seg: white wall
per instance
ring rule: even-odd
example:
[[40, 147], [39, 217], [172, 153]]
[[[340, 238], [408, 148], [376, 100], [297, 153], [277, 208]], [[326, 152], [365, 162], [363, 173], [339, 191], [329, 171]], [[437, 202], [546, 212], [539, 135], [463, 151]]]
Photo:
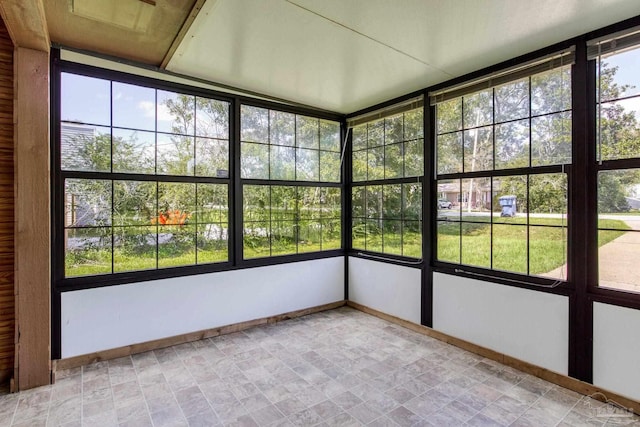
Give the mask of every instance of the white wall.
[[596, 302], [593, 308], [593, 381], [595, 385], [615, 392], [633, 399], [640, 400], [640, 311], [632, 309]]
[[434, 288], [433, 293], [434, 303], [433, 324], [435, 329], [456, 337], [566, 375], [568, 371], [568, 297], [438, 273], [434, 273]]
[[324, 259], [168, 279], [62, 293], [62, 357], [64, 358], [186, 333], [270, 316], [344, 300], [344, 257]]
[[394, 316], [419, 324], [421, 320], [421, 270], [417, 268], [406, 267], [366, 259], [349, 257], [349, 300]]

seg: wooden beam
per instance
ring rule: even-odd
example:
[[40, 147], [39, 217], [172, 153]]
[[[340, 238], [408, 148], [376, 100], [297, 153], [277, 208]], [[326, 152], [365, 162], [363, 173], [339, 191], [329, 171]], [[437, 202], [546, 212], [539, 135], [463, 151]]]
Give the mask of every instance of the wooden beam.
[[22, 390], [50, 383], [50, 252], [49, 119], [49, 56], [47, 52], [17, 47], [15, 51], [14, 93], [15, 99], [14, 117], [15, 181], [16, 189], [15, 214], [16, 224], [15, 261], [17, 336], [16, 355], [16, 387]]
[[[182, 25], [178, 33], [174, 39], [170, 47], [162, 61], [160, 67], [161, 69], [165, 69], [175, 53], [177, 49], [186, 35], [192, 24], [195, 20], [198, 14], [204, 5], [206, 0], [196, 0], [192, 9]], [[216, 0], [208, 0], [211, 1], [218, 1]]]
[[3, 19], [15, 46], [27, 48], [47, 52], [50, 50], [50, 39], [42, 0], [0, 0], [0, 14]]

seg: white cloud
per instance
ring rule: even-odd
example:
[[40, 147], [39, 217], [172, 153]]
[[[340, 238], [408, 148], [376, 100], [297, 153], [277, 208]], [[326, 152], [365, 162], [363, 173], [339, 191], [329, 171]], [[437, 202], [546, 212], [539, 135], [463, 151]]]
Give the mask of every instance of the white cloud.
[[145, 117], [149, 117], [151, 118], [155, 117], [155, 103], [153, 103], [149, 101], [140, 101], [137, 106], [144, 114]]
[[[156, 111], [156, 104], [152, 102], [148, 101], [142, 101], [138, 103], [138, 108], [143, 111], [145, 117], [154, 118]], [[158, 117], [157, 116], [158, 121], [171, 122], [173, 118], [169, 110], [166, 105], [158, 105], [157, 111]]]
[[173, 117], [170, 111], [166, 105], [163, 104], [158, 106], [157, 115], [158, 113], [158, 120], [161, 121], [171, 122], [173, 121]]

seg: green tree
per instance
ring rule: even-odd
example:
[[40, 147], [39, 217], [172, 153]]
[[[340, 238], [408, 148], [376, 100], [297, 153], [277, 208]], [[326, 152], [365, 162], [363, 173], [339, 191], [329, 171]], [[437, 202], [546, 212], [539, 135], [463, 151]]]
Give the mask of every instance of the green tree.
[[[617, 84], [615, 76], [619, 68], [610, 66], [603, 61], [600, 65], [599, 84], [599, 96], [600, 102], [598, 112], [598, 158], [602, 160], [610, 160], [630, 158], [640, 156], [640, 127], [634, 112], [625, 109], [622, 104], [615, 102], [607, 102], [622, 97], [633, 86]], [[625, 196], [630, 196], [634, 185], [640, 182], [640, 171], [634, 170], [602, 171], [598, 178], [598, 208], [600, 213], [613, 212], [624, 212], [630, 209]]]
[[625, 196], [625, 187], [622, 182], [628, 172], [622, 171], [607, 171], [599, 174], [598, 177], [598, 187], [599, 191], [598, 196], [598, 212], [603, 213], [613, 212], [611, 213], [625, 212], [629, 211], [630, 207]]

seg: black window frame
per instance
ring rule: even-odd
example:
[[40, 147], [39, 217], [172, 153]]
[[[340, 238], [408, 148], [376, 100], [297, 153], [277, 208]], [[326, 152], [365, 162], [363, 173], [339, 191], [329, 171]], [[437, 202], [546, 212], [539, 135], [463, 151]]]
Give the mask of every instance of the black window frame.
[[[598, 240], [600, 231], [619, 231], [606, 227], [600, 227], [598, 202], [600, 189], [599, 178], [600, 173], [612, 172], [633, 169], [640, 171], [640, 152], [635, 156], [612, 158], [602, 158], [600, 116], [600, 105], [630, 99], [640, 99], [640, 92], [632, 95], [600, 100], [598, 96], [599, 90], [600, 71], [598, 42], [604, 40], [603, 45], [612, 50], [612, 54], [622, 53], [627, 50], [640, 50], [640, 17], [636, 17], [585, 35], [587, 69], [589, 73], [589, 109], [587, 119], [592, 134], [587, 147], [588, 171], [587, 180], [592, 189], [589, 199], [589, 235], [591, 243], [588, 248], [588, 254], [590, 265], [588, 272], [588, 282], [587, 286], [590, 300], [594, 302], [600, 302], [640, 310], [640, 292], [632, 291], [600, 285], [599, 262], [599, 249]], [[617, 40], [611, 43], [607, 42], [608, 39]], [[640, 233], [632, 229], [631, 232]]]
[[[428, 106], [430, 119], [428, 137], [426, 141], [429, 158], [428, 169], [431, 196], [428, 205], [430, 219], [428, 243], [430, 254], [429, 264], [431, 272], [438, 272], [533, 290], [569, 296], [572, 288], [570, 276], [571, 266], [567, 265], [567, 276], [560, 280], [538, 276], [438, 260], [437, 253], [438, 201], [439, 194], [437, 183], [442, 180], [462, 180], [466, 178], [485, 178], [491, 180], [506, 176], [533, 176], [543, 174], [562, 174], [566, 175], [567, 189], [566, 223], [564, 227], [567, 235], [566, 262], [569, 264], [571, 259], [571, 236], [572, 224], [568, 219], [572, 212], [571, 187], [576, 175], [573, 148], [575, 144], [575, 130], [576, 124], [574, 108], [574, 96], [575, 86], [573, 77], [575, 65], [560, 59], [562, 66], [571, 66], [571, 95], [572, 105], [570, 109], [539, 115], [543, 117], [550, 114], [571, 113], [572, 163], [568, 164], [533, 166], [530, 155], [528, 166], [511, 168], [497, 169], [493, 167], [489, 170], [479, 171], [446, 173], [438, 174], [436, 165], [437, 125], [436, 105], [431, 101]], [[454, 99], [465, 93], [472, 93], [466, 88], [471, 85], [484, 89], [495, 89], [503, 84], [536, 74], [541, 71], [528, 72], [526, 68], [532, 64], [532, 70], [537, 70], [536, 64], [545, 60], [573, 50], [578, 41], [574, 39], [570, 39], [553, 45], [427, 88], [426, 90], [430, 97], [435, 97], [452, 87], [461, 87], [460, 92], [453, 92], [449, 99]], [[529, 108], [528, 120], [535, 116]], [[490, 126], [495, 126], [497, 122], [492, 119]], [[531, 152], [531, 141], [528, 148]], [[492, 80], [495, 84], [487, 84]], [[490, 254], [490, 263], [493, 258]]]
[[[538, 114], [533, 113], [532, 78], [547, 71], [559, 70], [562, 74], [567, 66], [571, 76], [572, 62], [562, 59], [567, 55], [571, 55], [572, 47], [558, 51], [559, 59], [541, 57], [541, 61], [549, 61], [554, 67], [541, 70], [535, 65], [536, 57], [528, 58], [521, 63], [510, 64], [505, 71], [493, 70], [485, 76], [473, 76], [469, 81], [486, 79], [487, 83], [476, 83], [471, 87], [480, 88], [480, 92], [465, 89], [465, 78], [455, 80], [449, 85], [445, 83], [429, 90], [431, 94], [430, 111], [433, 118], [430, 135], [433, 197], [430, 206], [432, 217], [431, 237], [432, 265], [438, 271], [492, 279], [506, 283], [519, 284], [524, 286], [565, 287], [569, 277], [557, 278], [548, 278], [530, 273], [530, 227], [545, 227], [553, 229], [564, 229], [565, 265], [569, 259], [568, 237], [569, 229], [568, 187], [572, 168], [572, 163], [543, 165], [534, 165], [532, 136], [533, 132], [532, 121], [537, 118], [572, 113], [572, 108], [555, 110]], [[527, 272], [523, 273], [494, 268], [494, 256], [493, 233], [494, 225], [504, 225], [493, 219], [494, 206], [489, 211], [490, 243], [488, 258], [490, 266], [478, 266], [462, 263], [462, 233], [460, 233], [459, 263], [438, 259], [438, 224], [443, 223], [457, 224], [462, 227], [466, 224], [473, 226], [487, 221], [467, 221], [462, 216], [462, 202], [458, 221], [438, 218], [438, 200], [439, 196], [438, 183], [444, 181], [458, 181], [460, 191], [458, 197], [464, 194], [462, 187], [465, 180], [474, 179], [486, 179], [489, 183], [490, 205], [494, 203], [494, 183], [505, 177], [526, 177], [527, 211], [529, 206], [530, 177], [549, 174], [564, 175], [567, 188], [567, 195], [562, 225], [534, 225], [530, 223], [528, 212], [526, 223], [514, 227], [526, 227], [527, 231], [526, 244]], [[519, 167], [496, 167], [496, 127], [514, 122], [528, 121], [528, 143], [527, 166]], [[528, 105], [527, 114], [514, 119], [501, 120], [496, 118], [496, 88], [527, 79]], [[465, 150], [464, 133], [470, 130], [476, 131], [491, 127], [491, 168], [467, 172], [464, 164]], [[438, 97], [448, 86], [462, 86], [461, 93], [457, 91], [445, 101], [459, 101], [461, 107], [459, 128], [438, 133], [437, 116]], [[453, 134], [461, 134], [461, 171], [439, 173], [437, 147], [439, 137]], [[474, 126], [464, 126], [464, 97], [491, 90], [491, 122]], [[528, 62], [533, 62], [532, 71], [528, 73], [527, 66]], [[495, 85], [492, 81], [491, 74], [497, 75]], [[523, 66], [523, 71], [518, 71], [519, 66]], [[510, 73], [509, 67], [517, 70]], [[573, 131], [571, 125], [567, 131]], [[572, 114], [569, 120], [573, 123]], [[570, 140], [570, 147], [574, 143]]]
[[[404, 202], [404, 185], [419, 185], [421, 195], [420, 212], [418, 220], [407, 219], [407, 221], [418, 223], [420, 228], [421, 252], [421, 257], [410, 256], [372, 250], [353, 246], [353, 232], [348, 232], [346, 237], [348, 244], [348, 255], [367, 259], [371, 259], [420, 269], [424, 272], [425, 261], [429, 250], [425, 236], [428, 229], [425, 217], [425, 209], [427, 185], [426, 174], [428, 138], [427, 125], [429, 119], [424, 104], [426, 96], [424, 91], [417, 91], [366, 109], [355, 112], [347, 116], [347, 122], [349, 126], [347, 150], [345, 154], [345, 159], [348, 163], [349, 190], [346, 196], [348, 205], [343, 208], [348, 210], [348, 214], [346, 227], [352, 229], [356, 221], [368, 221], [366, 214], [362, 217], [355, 217], [353, 210], [353, 199], [354, 189], [361, 188], [366, 192], [367, 187], [380, 186], [383, 194], [385, 186], [399, 185], [403, 187], [401, 199]], [[382, 178], [366, 179], [355, 181], [353, 177], [353, 127], [360, 126], [379, 120], [414, 111], [418, 109], [422, 109], [422, 136], [411, 139], [404, 138], [391, 144], [381, 143], [377, 148], [382, 148], [386, 159], [386, 147], [423, 140], [421, 167], [423, 172], [419, 175], [388, 178], [384, 176]], [[387, 219], [383, 218], [382, 221], [390, 220], [401, 221], [403, 229], [405, 220], [403, 212], [400, 218]], [[371, 147], [365, 147], [354, 151], [368, 153]], [[405, 154], [403, 150], [403, 172], [406, 170]], [[383, 161], [383, 175], [386, 168], [386, 161]], [[405, 234], [401, 230], [401, 245]], [[386, 136], [383, 128], [383, 141]], [[384, 242], [384, 231], [381, 238]]]
[[[51, 214], [50, 218], [51, 236], [52, 291], [55, 299], [59, 299], [61, 292], [127, 284], [163, 279], [303, 261], [343, 256], [345, 252], [344, 231], [341, 238], [341, 248], [317, 252], [310, 252], [262, 258], [242, 259], [242, 185], [240, 178], [240, 104], [250, 104], [263, 108], [274, 109], [320, 119], [336, 121], [340, 124], [340, 137], [343, 142], [345, 123], [343, 114], [301, 106], [284, 104], [226, 93], [182, 83], [113, 70], [61, 59], [59, 49], [52, 49], [51, 56], [50, 86], [51, 106], [50, 122], [51, 184]], [[60, 136], [61, 122], [61, 73], [69, 73], [162, 90], [213, 99], [228, 102], [230, 107], [229, 122], [229, 161], [228, 178], [210, 177], [159, 175], [151, 174], [110, 173], [114, 179], [127, 179], [156, 182], [188, 182], [221, 183], [228, 185], [228, 261], [212, 263], [73, 277], [65, 277], [64, 224], [64, 179], [77, 177], [93, 179], [104, 178], [104, 174], [97, 172], [73, 172], [61, 170], [61, 140]], [[339, 187], [342, 192], [342, 201], [341, 223], [344, 224], [345, 184], [345, 167], [343, 164], [340, 181], [326, 186]], [[298, 181], [291, 185], [314, 185], [319, 183]], [[288, 185], [287, 181], [276, 181], [275, 185]]]
[[[322, 181], [320, 176], [321, 164], [319, 159], [319, 169], [318, 180], [311, 180], [297, 179], [297, 153], [294, 167], [296, 174], [294, 179], [271, 179], [271, 162], [268, 160], [267, 169], [269, 173], [269, 178], [244, 178], [241, 171], [242, 163], [242, 145], [248, 143], [269, 147], [268, 158], [271, 157], [271, 146], [282, 146], [277, 144], [243, 141], [241, 135], [241, 115], [238, 113], [237, 140], [236, 150], [237, 154], [237, 184], [236, 191], [237, 197], [236, 206], [239, 212], [237, 219], [241, 225], [235, 230], [237, 239], [236, 252], [237, 259], [247, 266], [257, 266], [274, 264], [293, 257], [302, 260], [311, 259], [315, 256], [321, 258], [339, 255], [344, 255], [346, 246], [344, 225], [345, 211], [346, 175], [345, 154], [345, 128], [343, 115], [338, 117], [325, 114], [310, 115], [308, 110], [303, 110], [284, 105], [276, 105], [253, 99], [241, 99], [237, 105], [237, 111], [241, 111], [242, 106], [258, 108], [267, 110], [269, 117], [271, 112], [294, 114], [296, 122], [298, 115], [323, 120], [340, 122], [340, 150], [341, 160], [339, 181]], [[245, 186], [286, 187], [340, 188], [341, 193], [341, 245], [340, 249], [330, 249], [311, 252], [298, 252], [294, 254], [281, 254], [247, 258], [244, 253], [244, 217], [242, 209], [244, 198], [244, 190]], [[320, 160], [320, 154], [324, 151], [320, 146], [316, 149], [309, 149], [317, 152]], [[288, 146], [296, 150], [300, 148], [294, 140], [294, 145]], [[272, 244], [270, 244], [270, 254], [272, 251]], [[297, 140], [297, 129], [294, 139]], [[337, 153], [335, 150], [330, 153]]]

